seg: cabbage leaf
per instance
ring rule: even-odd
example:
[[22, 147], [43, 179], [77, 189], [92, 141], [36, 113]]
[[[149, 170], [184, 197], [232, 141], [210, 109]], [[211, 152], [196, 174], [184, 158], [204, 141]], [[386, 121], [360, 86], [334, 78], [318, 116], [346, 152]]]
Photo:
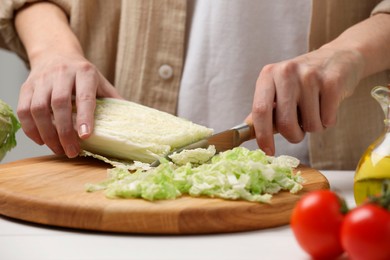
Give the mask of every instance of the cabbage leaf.
[[0, 161], [3, 159], [7, 152], [14, 148], [17, 144], [16, 137], [16, 133], [20, 128], [21, 126], [12, 109], [9, 105], [0, 99]]

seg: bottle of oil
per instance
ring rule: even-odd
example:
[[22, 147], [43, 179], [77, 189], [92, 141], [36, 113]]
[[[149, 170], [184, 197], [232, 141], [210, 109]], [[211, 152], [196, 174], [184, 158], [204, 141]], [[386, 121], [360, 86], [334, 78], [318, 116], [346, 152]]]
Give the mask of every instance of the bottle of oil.
[[384, 133], [369, 146], [361, 158], [356, 170], [354, 181], [354, 195], [356, 204], [359, 205], [366, 200], [367, 197], [377, 195], [381, 193], [382, 185], [383, 181], [390, 178], [390, 112], [389, 108], [390, 104], [390, 87], [375, 87], [371, 92], [371, 94], [380, 104], [385, 114], [385, 121], [384, 119], [385, 129]]

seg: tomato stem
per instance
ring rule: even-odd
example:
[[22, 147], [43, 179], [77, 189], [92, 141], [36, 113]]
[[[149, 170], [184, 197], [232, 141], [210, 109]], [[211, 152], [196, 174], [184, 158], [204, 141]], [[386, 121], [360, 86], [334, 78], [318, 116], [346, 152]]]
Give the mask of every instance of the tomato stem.
[[345, 215], [349, 212], [349, 208], [347, 204], [345, 199], [339, 196], [338, 197], [340, 205], [340, 212], [344, 215]]
[[390, 179], [385, 179], [383, 182], [382, 186], [383, 204], [384, 208], [390, 211]]

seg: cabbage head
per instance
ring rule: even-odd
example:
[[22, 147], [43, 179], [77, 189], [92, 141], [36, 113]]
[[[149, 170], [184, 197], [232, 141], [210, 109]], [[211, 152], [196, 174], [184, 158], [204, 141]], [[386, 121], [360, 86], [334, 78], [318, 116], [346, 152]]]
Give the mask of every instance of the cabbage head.
[[20, 128], [20, 124], [11, 107], [6, 103], [0, 99], [0, 161], [3, 159], [7, 152], [14, 148], [17, 144], [16, 139], [16, 133]]

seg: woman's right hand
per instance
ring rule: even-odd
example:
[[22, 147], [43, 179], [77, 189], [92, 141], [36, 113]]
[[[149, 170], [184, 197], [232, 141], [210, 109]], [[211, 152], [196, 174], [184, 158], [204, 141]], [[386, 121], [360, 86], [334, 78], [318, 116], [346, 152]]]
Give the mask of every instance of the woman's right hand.
[[[17, 113], [23, 129], [26, 135], [40, 145], [46, 144], [55, 154], [65, 154], [69, 157], [76, 157], [80, 152], [79, 138], [88, 138], [93, 131], [94, 113], [96, 102], [96, 97], [104, 97], [121, 98], [115, 89], [105, 78], [92, 63], [85, 58], [80, 42], [69, 26], [68, 18], [63, 10], [53, 3], [45, 1], [41, 1], [31, 4], [27, 4], [17, 11], [15, 17], [15, 27], [28, 55], [31, 71], [26, 81], [21, 88], [17, 110]], [[76, 110], [75, 117], [71, 111], [75, 105]]]
[[[121, 98], [116, 90], [92, 64], [82, 56], [77, 54], [65, 54], [51, 53], [47, 52], [39, 57], [35, 57], [31, 65], [31, 72], [26, 81], [22, 86], [20, 93], [17, 113], [23, 129], [26, 135], [40, 145], [46, 144], [55, 154], [65, 154], [71, 158], [78, 155], [80, 149], [79, 142], [79, 138], [88, 138], [93, 129], [94, 112], [96, 103], [96, 97], [106, 97]], [[76, 107], [77, 111], [75, 118], [72, 120], [72, 101]]]

